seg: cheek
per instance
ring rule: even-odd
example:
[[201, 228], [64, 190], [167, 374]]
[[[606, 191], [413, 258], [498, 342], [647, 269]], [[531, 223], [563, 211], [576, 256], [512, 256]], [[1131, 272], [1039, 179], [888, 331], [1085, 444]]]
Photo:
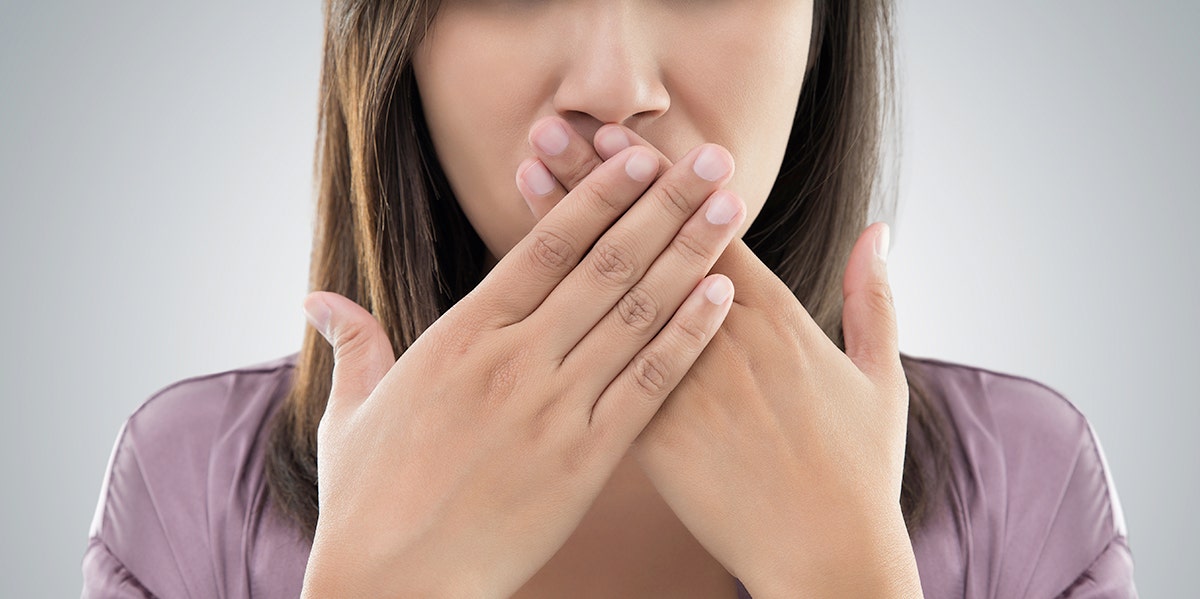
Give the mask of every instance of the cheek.
[[[796, 111], [806, 62], [809, 36], [796, 34], [791, 28], [758, 17], [731, 18], [728, 27], [705, 29], [703, 33], [677, 37], [681, 42], [672, 53], [671, 84], [674, 88], [672, 109], [682, 111], [681, 117], [694, 123], [704, 140], [724, 144], [736, 158], [736, 170], [728, 186], [747, 203], [748, 216], [738, 233], [745, 234], [762, 208], [780, 170]], [[790, 13], [789, 19], [807, 25], [812, 22]]]
[[[462, 27], [447, 26], [438, 30], [436, 44], [416, 71], [422, 104], [436, 154], [453, 192], [469, 221], [494, 255], [501, 256], [514, 246], [532, 226], [534, 221], [514, 182], [516, 167], [528, 154], [525, 128], [533, 111], [532, 91], [535, 84], [527, 70], [515, 67], [509, 56], [515, 43], [474, 34], [467, 40], [456, 34], [465, 31]], [[518, 90], [531, 90], [523, 95]]]

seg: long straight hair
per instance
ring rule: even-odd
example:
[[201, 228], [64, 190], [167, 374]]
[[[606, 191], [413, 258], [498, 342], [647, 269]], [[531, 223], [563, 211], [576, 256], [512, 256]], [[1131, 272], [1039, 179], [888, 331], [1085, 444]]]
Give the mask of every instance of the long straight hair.
[[[457, 203], [433, 150], [410, 61], [436, 13], [436, 0], [325, 0], [325, 32], [314, 171], [317, 195], [309, 287], [343, 294], [372, 313], [389, 336], [397, 357], [429, 326], [483, 279], [485, 246]], [[891, 1], [887, 0], [814, 0], [813, 32], [807, 70], [781, 169], [764, 207], [743, 238], [756, 255], [785, 282], [829, 338], [843, 351], [841, 280], [851, 248], [866, 225], [872, 201], [885, 187], [886, 133], [896, 114]], [[311, 542], [318, 517], [317, 428], [329, 397], [334, 360], [331, 346], [312, 328], [307, 326], [288, 394], [271, 420], [266, 465], [270, 497]], [[948, 477], [949, 427], [913, 358], [900, 354], [910, 388], [908, 429], [900, 507], [910, 535], [925, 521]]]

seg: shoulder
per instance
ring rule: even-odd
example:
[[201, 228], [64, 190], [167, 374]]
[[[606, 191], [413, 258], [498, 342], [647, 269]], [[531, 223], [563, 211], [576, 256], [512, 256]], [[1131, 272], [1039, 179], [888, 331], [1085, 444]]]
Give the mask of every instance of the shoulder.
[[[248, 450], [245, 441], [257, 434], [257, 426], [278, 401], [291, 374], [296, 353], [274, 359], [228, 370], [189, 377], [172, 383], [152, 393], [125, 419], [114, 445], [114, 458], [136, 461], [141, 471], [173, 486], [194, 483], [210, 466], [208, 455], [217, 445]], [[102, 521], [93, 525], [102, 528]]]
[[[189, 377], [172, 383], [154, 392], [128, 416], [117, 433], [104, 481], [106, 493], [102, 493], [90, 531], [91, 536], [105, 533], [104, 510], [112, 484], [140, 479], [155, 484], [159, 492], [167, 491], [190, 494], [201, 490], [211, 473], [210, 455], [217, 447], [248, 455], [251, 441], [257, 435], [260, 425], [280, 399], [290, 377], [297, 353], [271, 360], [218, 372]], [[130, 468], [128, 472], [112, 470], [118, 466]]]
[[1046, 384], [1024, 376], [961, 363], [925, 357], [908, 358], [920, 364], [924, 376], [938, 392], [948, 413], [954, 418], [958, 434], [990, 432], [995, 433], [985, 440], [999, 449], [1018, 449], [1033, 443], [1041, 449], [1059, 449], [1072, 447], [1070, 440], [1063, 437], [1063, 433], [1071, 433], [1070, 438], [1077, 441], [1085, 434], [1090, 434], [1088, 421], [1082, 412], [1060, 392]]
[[1128, 577], [1128, 586], [1133, 587], [1125, 518], [1099, 437], [1084, 413], [1062, 393], [1048, 385], [1028, 377], [955, 362], [910, 356], [921, 368], [922, 378], [940, 402], [953, 430], [955, 465], [952, 486], [956, 503], [965, 511], [958, 523], [974, 555], [966, 558], [978, 572], [986, 572], [987, 586], [1006, 596], [1055, 596], [1080, 580], [1101, 558], [1113, 562], [1112, 552], [1120, 552], [1126, 561], [1124, 571], [1110, 571], [1109, 576]]
[[[297, 354], [293, 354], [238, 368], [185, 378], [155, 391], [125, 419], [117, 435], [109, 458], [89, 532], [89, 548], [84, 560], [85, 589], [99, 582], [106, 572], [87, 570], [111, 561], [156, 594], [216, 594], [215, 580], [196, 582], [195, 564], [211, 563], [226, 540], [240, 544], [241, 539], [226, 539], [225, 527], [240, 528], [263, 477], [253, 463], [260, 459], [263, 427], [287, 390]], [[105, 559], [90, 559], [92, 552]]]
[[293, 353], [267, 361], [222, 371], [188, 377], [172, 383], [154, 392], [136, 408], [126, 420], [126, 437], [137, 440], [140, 444], [165, 442], [175, 445], [182, 441], [207, 441], [209, 436], [222, 425], [234, 425], [226, 418], [263, 408], [268, 402], [275, 383], [290, 375], [297, 354]]

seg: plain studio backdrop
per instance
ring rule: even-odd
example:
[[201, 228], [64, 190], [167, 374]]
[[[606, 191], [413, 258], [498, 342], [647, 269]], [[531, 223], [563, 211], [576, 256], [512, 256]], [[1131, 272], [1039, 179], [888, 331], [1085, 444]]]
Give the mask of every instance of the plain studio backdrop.
[[[269, 360], [300, 348], [313, 208], [311, 172], [322, 27], [319, 2], [67, 2], [6, 2], [0, 9], [0, 242], [3, 259], [2, 438], [3, 512], [0, 516], [0, 577], [9, 597], [76, 597], [81, 587], [80, 563], [109, 453], [122, 421], [153, 392], [179, 379]], [[900, 85], [904, 119], [899, 210], [894, 214], [891, 270], [903, 351], [1031, 377], [1062, 392], [1087, 415], [1100, 436], [1125, 510], [1138, 588], [1145, 597], [1183, 597], [1200, 557], [1197, 506], [1200, 502], [1200, 394], [1194, 380], [1200, 334], [1197, 169], [1200, 2], [1024, 2], [975, 4], [907, 2], [899, 10]]]

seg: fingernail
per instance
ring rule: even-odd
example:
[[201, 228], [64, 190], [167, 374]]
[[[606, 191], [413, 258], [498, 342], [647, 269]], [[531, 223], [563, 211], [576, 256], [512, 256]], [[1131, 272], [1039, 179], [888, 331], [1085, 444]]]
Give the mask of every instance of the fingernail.
[[596, 142], [599, 147], [610, 155], [614, 155], [629, 146], [630, 142], [628, 136], [617, 127], [612, 127], [604, 131], [599, 137]]
[[875, 239], [875, 251], [880, 260], [886, 263], [889, 251], [890, 237], [890, 228], [885, 222]]
[[658, 171], [659, 164], [658, 160], [647, 151], [642, 149], [632, 150], [633, 155], [628, 158], [625, 167], [627, 174], [632, 178], [640, 182], [649, 182]]
[[534, 135], [534, 144], [543, 152], [551, 156], [555, 156], [563, 152], [566, 148], [569, 142], [569, 138], [567, 133], [560, 123], [556, 121], [552, 121], [547, 125], [542, 126]]
[[726, 224], [731, 221], [738, 211], [737, 200], [725, 191], [720, 191], [714, 195], [705, 214], [707, 220], [714, 225], [721, 225]]
[[710, 181], [716, 181], [722, 177], [730, 171], [731, 166], [726, 156], [714, 147], [710, 146], [704, 148], [698, 156], [693, 166], [694, 172], [703, 179]]
[[705, 293], [706, 298], [713, 304], [720, 305], [727, 299], [732, 289], [730, 282], [724, 277], [718, 277], [710, 283]]
[[302, 308], [308, 321], [326, 340], [331, 342], [329, 338], [328, 330], [329, 322], [331, 318], [331, 311], [327, 305], [319, 300], [313, 299], [303, 304]]
[[555, 183], [552, 176], [543, 164], [539, 161], [535, 161], [523, 172], [522, 176], [530, 190], [534, 193], [540, 196], [548, 194], [554, 187]]

